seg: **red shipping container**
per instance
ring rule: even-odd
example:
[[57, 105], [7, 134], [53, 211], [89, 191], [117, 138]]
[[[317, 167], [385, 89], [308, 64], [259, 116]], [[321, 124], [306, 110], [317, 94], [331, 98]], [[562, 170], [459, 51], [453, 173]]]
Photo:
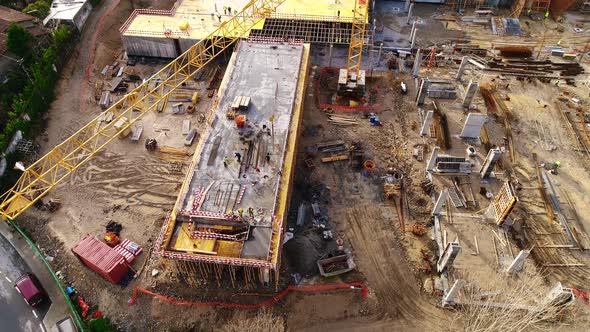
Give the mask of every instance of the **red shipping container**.
[[86, 235], [81, 241], [72, 248], [72, 252], [86, 264], [90, 268], [114, 284], [116, 284], [129, 273], [129, 267], [123, 256], [105, 243], [90, 235]]

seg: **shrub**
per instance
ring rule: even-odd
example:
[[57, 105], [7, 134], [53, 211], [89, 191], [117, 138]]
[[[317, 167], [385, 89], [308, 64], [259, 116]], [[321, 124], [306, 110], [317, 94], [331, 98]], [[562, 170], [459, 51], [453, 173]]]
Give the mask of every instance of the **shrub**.
[[33, 35], [29, 32], [23, 28], [13, 23], [8, 27], [7, 32], [7, 36], [6, 45], [8, 50], [20, 57], [23, 58], [30, 56], [31, 52], [31, 47], [32, 43], [35, 39]]
[[39, 0], [28, 5], [22, 10], [23, 12], [36, 17], [42, 19], [49, 15], [51, 3], [51, 0]]

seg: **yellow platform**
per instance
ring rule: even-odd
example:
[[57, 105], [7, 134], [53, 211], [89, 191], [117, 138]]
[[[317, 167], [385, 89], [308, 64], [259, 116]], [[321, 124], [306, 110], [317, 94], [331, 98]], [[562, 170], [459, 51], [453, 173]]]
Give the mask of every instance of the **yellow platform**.
[[[235, 11], [240, 11], [250, 0], [229, 0], [221, 1], [199, 0], [179, 0], [174, 8], [169, 11], [150, 11], [142, 10], [134, 12], [122, 28], [122, 35], [127, 36], [164, 37], [167, 31], [175, 38], [199, 40], [207, 36], [220, 26], [219, 15], [221, 16], [221, 22], [229, 20], [234, 15]], [[332, 21], [351, 22], [355, 0], [286, 0], [271, 17], [301, 20], [322, 21]], [[264, 19], [259, 24], [255, 29], [263, 29]], [[224, 7], [230, 7], [233, 13], [224, 12]]]

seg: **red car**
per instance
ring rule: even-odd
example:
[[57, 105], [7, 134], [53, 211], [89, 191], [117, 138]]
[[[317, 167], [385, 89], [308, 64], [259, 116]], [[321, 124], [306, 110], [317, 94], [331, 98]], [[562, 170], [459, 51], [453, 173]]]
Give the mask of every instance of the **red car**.
[[38, 305], [46, 299], [47, 295], [36, 276], [30, 273], [25, 273], [16, 280], [15, 287], [22, 295], [25, 300], [29, 305], [34, 307]]

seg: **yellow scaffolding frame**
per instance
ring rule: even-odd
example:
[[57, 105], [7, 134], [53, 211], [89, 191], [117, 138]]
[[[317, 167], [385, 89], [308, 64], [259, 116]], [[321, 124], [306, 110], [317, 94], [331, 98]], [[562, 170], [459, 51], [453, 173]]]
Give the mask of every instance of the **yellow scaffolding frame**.
[[[222, 23], [219, 28], [200, 41], [114, 104], [108, 109], [26, 169], [17, 182], [10, 190], [0, 196], [0, 215], [3, 220], [9, 219], [13, 220], [99, 152], [116, 137], [124, 133], [147, 112], [154, 109], [163, 111], [171, 93], [245, 34], [264, 18], [269, 16], [286, 0], [251, 0], [243, 9], [230, 20]], [[103, 122], [108, 117], [113, 117], [111, 122]]]

